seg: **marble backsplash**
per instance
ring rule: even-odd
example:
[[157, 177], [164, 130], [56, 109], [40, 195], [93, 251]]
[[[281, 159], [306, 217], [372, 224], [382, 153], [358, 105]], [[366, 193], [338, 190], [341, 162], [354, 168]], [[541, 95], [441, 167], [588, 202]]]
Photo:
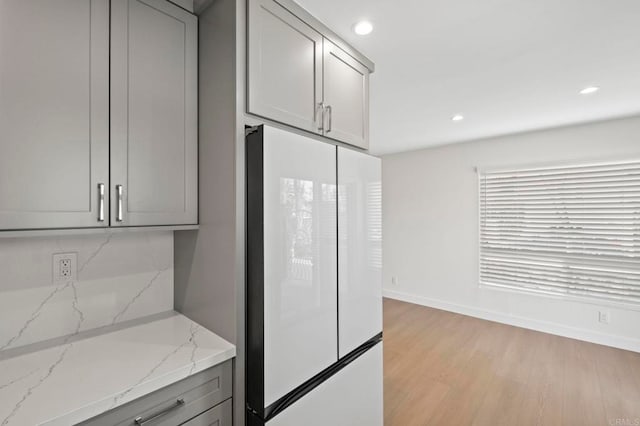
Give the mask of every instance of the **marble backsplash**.
[[[173, 233], [169, 231], [156, 232], [139, 232], [41, 238], [0, 239], [0, 351], [110, 325], [167, 311], [173, 310]], [[53, 264], [51, 256], [55, 253], [66, 253], [77, 252], [77, 277], [75, 281], [54, 283], [52, 279]]]

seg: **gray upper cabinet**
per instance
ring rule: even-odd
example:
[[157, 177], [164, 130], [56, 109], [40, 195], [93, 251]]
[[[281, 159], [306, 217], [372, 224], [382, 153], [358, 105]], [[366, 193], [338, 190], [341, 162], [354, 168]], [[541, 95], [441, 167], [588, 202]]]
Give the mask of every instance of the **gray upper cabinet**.
[[324, 89], [325, 123], [324, 128], [326, 136], [362, 148], [368, 148], [369, 118], [369, 72], [367, 68], [330, 41], [325, 38], [324, 43]]
[[100, 207], [108, 208], [108, 199], [100, 203], [100, 183], [108, 192], [109, 176], [109, 73], [109, 0], [0, 0], [0, 229], [15, 229], [96, 227], [108, 225], [108, 212], [104, 210], [104, 221], [100, 221]]
[[112, 0], [111, 7], [111, 226], [173, 225], [197, 223], [197, 17], [165, 0]]
[[250, 112], [312, 132], [320, 131], [321, 119], [320, 104], [322, 100], [322, 70], [323, 36], [272, 0], [257, 0], [252, 2], [249, 10], [248, 103]]
[[197, 17], [165, 0], [0, 0], [0, 230], [197, 224]]
[[369, 125], [369, 75], [374, 65], [344, 43], [337, 45], [335, 35], [291, 0], [249, 0], [248, 17], [248, 58], [247, 112], [362, 148], [368, 148]]

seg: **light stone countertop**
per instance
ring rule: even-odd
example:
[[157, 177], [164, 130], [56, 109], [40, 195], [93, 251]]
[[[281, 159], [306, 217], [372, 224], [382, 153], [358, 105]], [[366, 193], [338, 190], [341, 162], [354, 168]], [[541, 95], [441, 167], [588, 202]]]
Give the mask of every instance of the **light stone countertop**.
[[67, 426], [86, 420], [232, 358], [236, 355], [235, 346], [182, 315], [176, 313], [168, 317], [77, 340], [69, 339], [58, 345], [14, 356], [0, 360], [0, 425], [30, 426], [35, 425], [56, 425]]

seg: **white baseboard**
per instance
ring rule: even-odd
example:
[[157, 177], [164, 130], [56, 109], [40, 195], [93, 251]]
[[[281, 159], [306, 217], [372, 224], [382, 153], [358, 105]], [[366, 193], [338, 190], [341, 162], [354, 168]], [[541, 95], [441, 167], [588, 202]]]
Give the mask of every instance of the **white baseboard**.
[[559, 324], [506, 314], [500, 312], [488, 310], [410, 294], [393, 290], [383, 289], [383, 296], [389, 298], [469, 316], [552, 334], [575, 339], [632, 351], [640, 353], [640, 340], [623, 336], [609, 335], [590, 330], [572, 327]]

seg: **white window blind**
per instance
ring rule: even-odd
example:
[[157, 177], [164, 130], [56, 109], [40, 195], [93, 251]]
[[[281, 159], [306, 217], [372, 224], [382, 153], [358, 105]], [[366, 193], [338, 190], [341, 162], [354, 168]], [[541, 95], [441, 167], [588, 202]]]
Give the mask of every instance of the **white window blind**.
[[557, 295], [568, 295], [591, 299], [595, 298], [640, 305], [640, 160], [633, 162], [584, 165], [479, 173], [480, 229], [480, 284]]

